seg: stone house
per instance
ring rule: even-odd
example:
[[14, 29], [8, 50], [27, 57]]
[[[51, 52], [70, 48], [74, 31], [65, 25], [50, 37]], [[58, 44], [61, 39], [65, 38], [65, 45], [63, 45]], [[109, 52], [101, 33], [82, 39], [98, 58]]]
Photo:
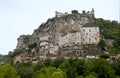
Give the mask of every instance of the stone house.
[[81, 44], [79, 45], [84, 44], [98, 44], [100, 40], [100, 36], [99, 33], [100, 35], [99, 28], [100, 27], [97, 27], [93, 24], [88, 23], [86, 24], [77, 31], [74, 31], [70, 32], [63, 36], [59, 36], [59, 45], [60, 47], [64, 45], [64, 46], [66, 45], [77, 44]]

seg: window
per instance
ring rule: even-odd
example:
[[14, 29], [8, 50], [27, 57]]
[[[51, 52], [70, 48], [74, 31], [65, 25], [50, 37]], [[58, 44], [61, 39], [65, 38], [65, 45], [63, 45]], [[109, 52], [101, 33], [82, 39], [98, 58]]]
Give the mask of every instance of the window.
[[89, 43], [91, 41], [90, 37], [89, 39]]
[[89, 32], [91, 32], [91, 29], [89, 29]]
[[96, 40], [97, 40], [96, 36], [95, 39]]
[[85, 40], [83, 37], [83, 42]]
[[85, 32], [85, 29], [83, 29], [83, 32]]
[[85, 34], [88, 35], [88, 33]]

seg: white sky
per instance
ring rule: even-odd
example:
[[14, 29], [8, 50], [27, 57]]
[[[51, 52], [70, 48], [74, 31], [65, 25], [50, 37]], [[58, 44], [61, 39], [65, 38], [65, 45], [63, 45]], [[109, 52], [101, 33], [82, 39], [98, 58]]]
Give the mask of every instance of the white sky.
[[38, 27], [42, 22], [46, 22], [48, 18], [50, 18], [54, 17], [55, 13], [55, 11], [64, 12], [71, 12], [71, 10], [78, 10], [81, 14], [82, 10], [90, 11], [93, 7], [95, 10], [95, 17], [98, 18], [102, 18], [112, 20], [119, 20], [119, 0], [0, 0], [0, 54], [6, 54], [10, 51], [14, 51], [12, 50], [15, 49], [17, 44], [17, 39], [20, 35], [27, 34], [32, 34], [34, 30], [34, 29], [38, 28]]

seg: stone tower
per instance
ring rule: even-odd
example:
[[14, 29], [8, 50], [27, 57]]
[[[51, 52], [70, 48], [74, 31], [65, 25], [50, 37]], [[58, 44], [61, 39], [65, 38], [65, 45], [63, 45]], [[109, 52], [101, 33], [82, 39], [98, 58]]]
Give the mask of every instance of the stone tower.
[[94, 9], [95, 8], [92, 8], [91, 13], [94, 18], [95, 11], [94, 10]]

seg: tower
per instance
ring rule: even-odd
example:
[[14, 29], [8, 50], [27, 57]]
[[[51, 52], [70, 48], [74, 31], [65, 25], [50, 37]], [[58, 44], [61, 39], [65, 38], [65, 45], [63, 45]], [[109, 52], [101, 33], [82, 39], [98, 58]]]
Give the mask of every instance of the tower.
[[94, 9], [95, 8], [92, 8], [91, 13], [94, 18], [95, 11], [94, 10]]

